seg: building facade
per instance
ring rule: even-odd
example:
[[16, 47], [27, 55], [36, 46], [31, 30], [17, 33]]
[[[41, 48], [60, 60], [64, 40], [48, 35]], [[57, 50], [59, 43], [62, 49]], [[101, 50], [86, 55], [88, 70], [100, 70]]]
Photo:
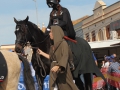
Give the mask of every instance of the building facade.
[[112, 40], [120, 38], [120, 1], [117, 2], [109, 6], [105, 6], [107, 5], [101, 0], [98, 0], [95, 4], [93, 11], [93, 15], [90, 16], [82, 21], [83, 25], [82, 23], [82, 28], [85, 41], [86, 39], [89, 42], [96, 41], [100, 41], [114, 39]]
[[79, 19], [72, 21], [74, 26], [74, 29], [76, 33], [76, 36], [79, 37], [84, 38], [83, 35], [82, 25], [82, 21], [88, 17], [87, 15]]
[[109, 6], [107, 6], [103, 0], [98, 0], [98, 2], [97, 0], [93, 9], [93, 14], [89, 16], [81, 21], [74, 25], [74, 28], [77, 34], [79, 34], [76, 36], [81, 36], [86, 40], [88, 41], [92, 49], [95, 53], [95, 57], [96, 55], [97, 59], [101, 59], [103, 60], [104, 55], [110, 55], [114, 53], [115, 53], [119, 56], [120, 56], [120, 52], [119, 54], [120, 49], [120, 45], [116, 46], [109, 46], [115, 43], [118, 43], [120, 40], [120, 1], [116, 2]]

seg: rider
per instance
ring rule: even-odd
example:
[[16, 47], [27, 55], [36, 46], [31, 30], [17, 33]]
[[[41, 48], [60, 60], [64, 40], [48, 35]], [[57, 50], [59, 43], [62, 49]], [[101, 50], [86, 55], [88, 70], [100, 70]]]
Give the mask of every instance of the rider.
[[70, 13], [69, 13], [68, 9], [63, 7], [59, 4], [60, 0], [47, 0], [47, 6], [48, 4], [49, 8], [53, 8], [50, 14], [50, 17], [48, 26], [46, 32], [47, 34], [50, 30], [50, 26], [53, 25], [57, 25], [61, 27], [63, 29], [65, 36], [67, 36], [72, 39], [75, 39], [75, 35], [77, 35], [75, 33], [71, 19]]
[[[47, 0], [47, 5], [51, 8], [53, 8], [50, 14], [50, 18], [48, 26], [46, 31], [47, 35], [50, 31], [50, 27], [53, 25], [57, 25], [61, 27], [64, 32], [65, 36], [64, 37], [65, 39], [70, 40], [74, 42], [75, 42], [77, 41], [71, 39], [75, 39], [75, 33], [71, 19], [69, 12], [66, 8], [63, 7], [59, 4], [60, 0]], [[74, 61], [70, 61], [70, 64], [71, 68], [75, 68], [74, 67], [72, 62]], [[70, 38], [65, 37], [67, 36]]]

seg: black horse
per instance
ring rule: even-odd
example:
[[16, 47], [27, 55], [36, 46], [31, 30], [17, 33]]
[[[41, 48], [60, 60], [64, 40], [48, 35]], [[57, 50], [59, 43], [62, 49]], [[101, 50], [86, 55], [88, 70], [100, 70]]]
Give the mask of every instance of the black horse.
[[[49, 75], [50, 69], [50, 60], [48, 60], [44, 57], [40, 56], [36, 53], [36, 49], [39, 48], [43, 51], [47, 53], [49, 52], [50, 44], [50, 40], [49, 36], [47, 36], [37, 27], [38, 26], [27, 20], [29, 19], [27, 15], [27, 17], [25, 20], [17, 21], [14, 17], [14, 20], [16, 24], [16, 28], [15, 32], [16, 36], [15, 48], [16, 52], [19, 52], [20, 53], [28, 41], [29, 41], [33, 49], [33, 53], [31, 62], [32, 62], [33, 67], [35, 71], [36, 77], [39, 85], [39, 89], [42, 90], [43, 86], [43, 82], [45, 77], [47, 76], [45, 75]], [[92, 90], [92, 87], [91, 74], [88, 69], [88, 73], [84, 72], [84, 77], [86, 90]], [[76, 84], [80, 90], [84, 90], [84, 86], [80, 78], [80, 73], [76, 79], [74, 76], [74, 74], [73, 75]], [[78, 59], [74, 60], [75, 65], [76, 69], [78, 69], [84, 67], [86, 66], [78, 66], [78, 63], [83, 63], [83, 62], [79, 62], [81, 58], [79, 56]], [[77, 50], [72, 50], [74, 55], [73, 54], [74, 58], [76, 58], [75, 56], [77, 55], [82, 57], [78, 50], [76, 49]], [[91, 63], [91, 61], [89, 64], [89, 59], [88, 61], [85, 61], [86, 65], [90, 67], [89, 65], [90, 65], [90, 64], [94, 66], [94, 63], [96, 62]], [[77, 45], [77, 44], [74, 46], [75, 45], [71, 42], [69, 41], [67, 42], [72, 44], [75, 48], [76, 47], [80, 46], [81, 45]], [[88, 52], [92, 53], [90, 52], [88, 48], [90, 47], [88, 46], [84, 46], [84, 45], [80, 47], [82, 47], [88, 49]], [[88, 43], [84, 40], [82, 41], [85, 41], [80, 43]], [[80, 72], [75, 72], [75, 73], [79, 73]], [[92, 68], [96, 68], [98, 67], [94, 67]], [[90, 57], [93, 55], [88, 56]], [[86, 53], [87, 53], [87, 52], [83, 51]], [[102, 75], [101, 76], [104, 78]], [[83, 58], [85, 58], [84, 56]], [[99, 74], [98, 76], [100, 76]]]

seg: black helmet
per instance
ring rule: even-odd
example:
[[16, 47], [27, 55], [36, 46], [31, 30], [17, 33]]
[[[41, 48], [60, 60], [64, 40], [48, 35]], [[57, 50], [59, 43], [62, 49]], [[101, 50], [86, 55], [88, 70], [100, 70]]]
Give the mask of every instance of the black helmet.
[[56, 5], [59, 4], [60, 0], [46, 0], [47, 2], [47, 4], [50, 8], [54, 6], [52, 5]]

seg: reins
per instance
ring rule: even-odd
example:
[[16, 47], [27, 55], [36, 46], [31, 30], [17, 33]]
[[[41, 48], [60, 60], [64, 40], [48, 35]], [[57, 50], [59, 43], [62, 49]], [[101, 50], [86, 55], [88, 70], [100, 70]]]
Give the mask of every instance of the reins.
[[30, 44], [33, 45], [34, 45], [42, 43], [45, 41], [46, 41], [46, 40], [49, 36], [49, 35], [46, 37], [45, 38], [43, 41], [36, 43]]
[[[41, 56], [36, 53], [36, 58], [38, 65], [40, 68], [40, 73], [42, 77], [45, 77], [46, 75], [46, 71], [43, 63], [40, 57]], [[42, 41], [41, 42], [37, 42], [35, 38], [30, 31], [28, 27], [28, 30], [32, 37], [36, 43], [32, 44], [31, 45], [31, 46], [34, 45], [42, 43], [47, 40], [47, 39], [49, 36], [49, 35]], [[38, 47], [32, 47], [33, 50], [35, 48], [37, 51]], [[43, 70], [43, 71], [42, 72], [42, 70]], [[44, 74], [43, 75], [43, 73], [44, 73]]]
[[[36, 58], [37, 62], [37, 63], [40, 68], [40, 73], [42, 77], [45, 77], [46, 75], [46, 71], [44, 67], [44, 65], [41, 59], [39, 54], [37, 53], [36, 52], [36, 56], [37, 60]], [[44, 73], [44, 74], [43, 75], [43, 73]]]
[[[44, 65], [39, 54], [37, 53], [36, 52], [36, 57], [37, 63], [40, 68], [40, 73], [42, 77], [45, 77], [46, 75], [46, 71], [44, 67]], [[36, 49], [37, 51], [38, 47], [32, 47], [32, 49]], [[43, 73], [42, 72], [43, 69]], [[44, 75], [42, 74], [44, 73]]]

